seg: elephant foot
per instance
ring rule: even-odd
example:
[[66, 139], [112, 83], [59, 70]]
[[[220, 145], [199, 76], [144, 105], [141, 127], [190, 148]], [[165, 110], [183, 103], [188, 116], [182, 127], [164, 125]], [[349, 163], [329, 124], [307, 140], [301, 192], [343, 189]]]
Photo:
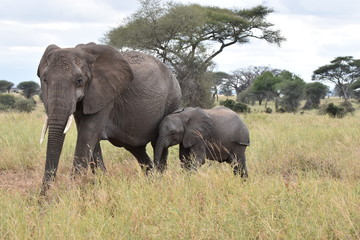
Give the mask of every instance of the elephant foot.
[[233, 167], [234, 176], [235, 175], [240, 175], [242, 179], [243, 178], [248, 178], [248, 176], [247, 169], [242, 167], [243, 166], [239, 166], [237, 165]]
[[91, 161], [90, 164], [91, 170], [93, 174], [96, 174], [96, 172], [99, 168], [103, 173], [107, 172], [106, 168], [102, 161]]
[[152, 164], [140, 164], [140, 166], [145, 175], [147, 176], [151, 174], [153, 172], [154, 168]]

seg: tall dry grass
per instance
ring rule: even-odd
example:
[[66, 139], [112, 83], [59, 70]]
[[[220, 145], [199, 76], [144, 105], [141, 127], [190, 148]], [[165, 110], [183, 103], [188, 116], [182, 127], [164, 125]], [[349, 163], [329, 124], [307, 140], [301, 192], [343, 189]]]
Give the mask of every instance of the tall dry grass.
[[24, 191], [0, 187], [0, 239], [360, 239], [360, 110], [357, 114], [340, 119], [333, 119], [310, 112], [303, 114], [268, 114], [257, 112], [242, 116], [250, 131], [251, 145], [247, 151], [249, 178], [246, 182], [233, 175], [229, 165], [209, 161], [195, 173], [183, 172], [177, 159], [178, 148], [170, 149], [168, 170], [162, 175], [157, 174], [147, 177], [142, 174], [135, 160], [128, 152], [114, 147], [107, 143], [102, 143], [105, 161], [109, 170], [107, 174], [89, 175], [76, 181], [69, 180], [77, 131], [73, 127], [66, 137], [57, 180], [47, 198], [39, 200], [38, 195], [45, 156], [46, 144], [40, 146], [38, 142], [42, 124], [42, 110], [30, 114], [0, 113], [0, 173], [2, 178], [9, 172], [18, 172], [17, 177], [32, 171], [38, 183]]

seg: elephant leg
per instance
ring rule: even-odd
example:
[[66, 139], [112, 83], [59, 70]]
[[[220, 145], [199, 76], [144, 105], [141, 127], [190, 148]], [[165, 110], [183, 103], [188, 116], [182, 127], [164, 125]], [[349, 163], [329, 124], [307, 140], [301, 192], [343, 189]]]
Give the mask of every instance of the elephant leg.
[[240, 174], [241, 178], [246, 178], [248, 177], [248, 173], [246, 163], [246, 158], [245, 154], [246, 146], [240, 146], [238, 153], [234, 156], [233, 157], [233, 171], [235, 175]]
[[180, 144], [179, 149], [179, 158], [181, 162], [181, 166], [182, 168], [187, 170], [191, 170], [191, 167], [192, 163], [190, 157], [190, 150], [189, 148], [185, 148], [182, 144]]
[[206, 146], [203, 144], [202, 144], [198, 143], [200, 144], [196, 144], [188, 149], [187, 148], [184, 157], [180, 158], [182, 159], [183, 167], [184, 168], [188, 170], [196, 170], [197, 168], [205, 163], [206, 153]]
[[99, 168], [104, 172], [106, 172], [106, 168], [104, 163], [103, 161], [102, 152], [100, 144], [100, 142], [98, 142], [95, 146], [95, 147], [92, 160], [90, 163], [90, 164], [93, 174], [95, 174], [95, 171], [98, 167]]
[[88, 164], [93, 165], [90, 163], [94, 162], [93, 157], [94, 157], [93, 153], [95, 149], [96, 142], [91, 140], [89, 138], [86, 144], [83, 142], [78, 140], [76, 146], [74, 159], [73, 164], [73, 174], [76, 175], [81, 174], [79, 173], [85, 172], [88, 167]]
[[198, 143], [200, 144], [196, 144], [190, 148], [190, 154], [193, 158], [194, 162], [195, 161], [193, 165], [196, 167], [194, 168], [196, 168], [204, 164], [205, 163], [206, 153], [206, 145], [202, 143]]
[[77, 123], [78, 133], [77, 141], [75, 150], [75, 154], [73, 164], [73, 174], [77, 175], [78, 174], [86, 171], [88, 167], [89, 163], [99, 161], [99, 166], [105, 168], [104, 163], [103, 165], [101, 150], [99, 141], [101, 133], [105, 126], [107, 122], [108, 116], [112, 108], [112, 104], [110, 104], [102, 110], [96, 114], [89, 115], [85, 115], [81, 113], [74, 114]]
[[124, 148], [134, 155], [133, 156], [137, 159], [137, 160], [141, 167], [143, 171], [147, 174], [152, 170], [153, 166], [152, 161], [146, 152], [146, 148], [145, 146], [139, 147], [127, 146]]

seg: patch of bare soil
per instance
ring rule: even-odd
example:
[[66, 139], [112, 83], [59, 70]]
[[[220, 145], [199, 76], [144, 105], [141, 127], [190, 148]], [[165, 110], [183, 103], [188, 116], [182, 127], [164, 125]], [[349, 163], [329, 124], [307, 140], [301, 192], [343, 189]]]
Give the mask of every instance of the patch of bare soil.
[[41, 174], [33, 170], [21, 171], [7, 170], [3, 170], [1, 171], [0, 172], [0, 189], [13, 193], [17, 192], [20, 193], [25, 193], [32, 192], [38, 189], [39, 189], [41, 182], [41, 178], [42, 178]]
[[[40, 192], [41, 185], [43, 174], [42, 168], [37, 170], [0, 170], [0, 190], [4, 190], [10, 193], [17, 193], [26, 194], [36, 192], [36, 191]], [[127, 179], [132, 180], [138, 179], [142, 174], [139, 166], [135, 159], [131, 159], [129, 160], [125, 160], [119, 163], [109, 163], [107, 166], [107, 175], [111, 177], [121, 176]], [[56, 182], [63, 183], [67, 182], [70, 186], [71, 183], [70, 178], [71, 167], [67, 167], [65, 168], [60, 168], [56, 177]], [[89, 173], [87, 178], [91, 178], [95, 175]], [[87, 181], [85, 177], [84, 181]]]

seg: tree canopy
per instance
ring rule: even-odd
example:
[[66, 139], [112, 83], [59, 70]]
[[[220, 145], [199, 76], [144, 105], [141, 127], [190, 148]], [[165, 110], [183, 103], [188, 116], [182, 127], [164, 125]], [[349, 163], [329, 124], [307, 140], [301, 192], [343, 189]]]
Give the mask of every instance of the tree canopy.
[[314, 82], [310, 83], [307, 83], [305, 87], [306, 102], [304, 107], [302, 108], [305, 109], [309, 109], [318, 108], [320, 104], [320, 100], [325, 97], [328, 93], [329, 91], [329, 87], [319, 82]]
[[40, 88], [39, 84], [33, 81], [26, 81], [18, 84], [17, 87], [18, 88], [24, 91], [23, 92], [23, 93], [26, 98], [31, 98], [31, 97], [39, 92]]
[[242, 68], [236, 69], [238, 70], [233, 71], [229, 78], [224, 78], [224, 80], [222, 84], [232, 88], [236, 91], [237, 100], [239, 100], [239, 94], [246, 89], [250, 87], [254, 80], [264, 72], [266, 71], [270, 71], [270, 68], [265, 66], [247, 66], [249, 67]]
[[349, 96], [349, 86], [354, 82], [360, 77], [360, 59], [355, 59], [351, 56], [346, 56], [342, 57], [338, 57], [333, 60], [328, 64], [320, 67], [314, 71], [312, 76], [312, 80], [322, 82], [330, 82], [334, 84], [339, 89], [343, 92], [343, 97], [347, 100]]
[[267, 106], [267, 102], [269, 99], [278, 95], [277, 91], [276, 86], [280, 81], [273, 73], [269, 71], [265, 71], [259, 76], [254, 80], [251, 88], [251, 92], [258, 96], [257, 97], [259, 101], [259, 106], [264, 99], [266, 99], [265, 109]]
[[300, 101], [303, 99], [304, 95], [305, 81], [298, 76], [288, 71], [282, 71], [279, 76], [276, 77], [280, 79], [280, 80], [278, 84], [276, 85], [277, 91], [279, 95], [282, 94], [280, 102], [281, 107], [287, 112], [295, 112], [298, 108], [300, 105]]
[[10, 92], [11, 88], [15, 85], [13, 83], [5, 80], [0, 80], [0, 93]]
[[199, 90], [201, 76], [212, 64], [212, 60], [226, 48], [232, 45], [249, 43], [251, 39], [259, 39], [278, 45], [286, 39], [280, 35], [280, 31], [272, 29], [273, 25], [265, 19], [273, 10], [267, 7], [260, 5], [246, 9], [229, 9], [214, 7], [203, 6], [196, 4], [191, 4], [187, 5], [175, 3], [170, 3], [164, 4], [156, 0], [141, 0], [142, 7], [132, 15], [126, 19], [125, 23], [109, 31], [104, 38], [105, 42], [120, 49], [135, 49], [154, 53], [172, 67], [179, 81], [182, 91], [185, 105], [201, 105], [197, 99], [189, 100], [194, 93], [194, 89]]
[[352, 94], [355, 98], [360, 99], [360, 78], [357, 79], [357, 80], [353, 82], [350, 86], [350, 88], [352, 92]]
[[[272, 72], [268, 71], [263, 72], [260, 76], [255, 79], [251, 87], [251, 91], [255, 94], [266, 97], [266, 104], [269, 99], [275, 99], [275, 106], [277, 112], [279, 109], [279, 105], [286, 111], [291, 112], [296, 111], [299, 106], [303, 96], [305, 83], [301, 78], [294, 74], [288, 71], [284, 70], [281, 71], [277, 70], [273, 70]], [[263, 101], [260, 98], [259, 101]], [[268, 106], [265, 104], [265, 108]]]

